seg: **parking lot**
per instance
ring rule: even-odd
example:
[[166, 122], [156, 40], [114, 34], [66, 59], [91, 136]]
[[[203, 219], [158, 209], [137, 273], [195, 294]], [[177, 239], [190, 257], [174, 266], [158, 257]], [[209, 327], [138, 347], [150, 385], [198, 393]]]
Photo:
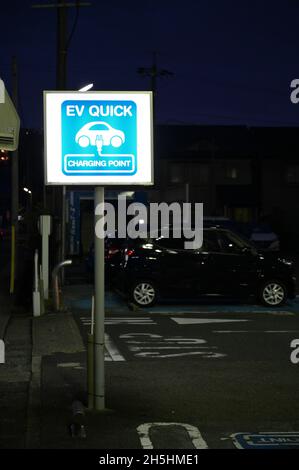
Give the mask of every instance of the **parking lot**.
[[[148, 423], [154, 423], [151, 433], [154, 449], [167, 445], [171, 448], [195, 448], [185, 427], [196, 428], [204, 445], [210, 448], [242, 448], [287, 447], [298, 448], [299, 410], [297, 395], [299, 382], [298, 365], [291, 363], [291, 340], [299, 338], [298, 307], [297, 300], [279, 309], [268, 309], [256, 305], [207, 302], [203, 304], [161, 304], [149, 309], [135, 309], [114, 292], [108, 291], [106, 295], [106, 390], [107, 406], [114, 411], [113, 419], [105, 420], [108, 435], [101, 445], [111, 447], [111, 437], [116, 425], [126, 433], [126, 445], [118, 440], [117, 449], [124, 445], [143, 446], [137, 429]], [[85, 342], [91, 325], [91, 305], [92, 285], [79, 285], [65, 288], [65, 301], [73, 313]], [[81, 356], [74, 367], [85, 369], [84, 357]]]

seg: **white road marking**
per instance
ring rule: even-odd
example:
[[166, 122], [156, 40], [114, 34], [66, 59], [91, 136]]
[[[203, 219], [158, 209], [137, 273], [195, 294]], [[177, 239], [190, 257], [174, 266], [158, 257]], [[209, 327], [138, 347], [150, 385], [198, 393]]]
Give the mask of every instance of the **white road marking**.
[[[178, 350], [188, 349], [186, 350], [194, 349], [198, 349], [198, 347], [196, 346], [156, 346], [155, 344], [155, 350], [172, 349], [170, 350], [180, 349]], [[153, 347], [151, 346], [141, 346], [143, 347], [133, 346], [135, 347], [130, 347], [130, 350], [133, 351], [138, 351], [148, 349], [153, 349]], [[212, 346], [201, 346], [200, 349], [217, 349], [217, 347], [216, 346], [210, 347]], [[142, 344], [144, 343], [139, 343]]]
[[109, 335], [105, 334], [105, 346], [106, 350], [110, 356], [112, 361], [118, 362], [121, 361], [125, 361], [125, 359], [120, 353], [115, 344], [112, 340]]
[[160, 358], [158, 359], [165, 358], [170, 358], [175, 357], [188, 356], [199, 355], [205, 358], [222, 358], [227, 356], [224, 354], [211, 352], [209, 351], [204, 351], [188, 352], [184, 353], [166, 354], [161, 354], [157, 351], [153, 351], [151, 352], [141, 352], [134, 355], [137, 357], [143, 357]]
[[264, 333], [268, 334], [279, 333], [284, 333], [282, 334], [289, 333], [298, 333], [299, 331], [299, 330], [214, 330], [213, 333], [255, 333]]
[[252, 310], [249, 306], [248, 310], [244, 311], [244, 307], [242, 305], [241, 310], [231, 311], [224, 307], [222, 311], [220, 310], [196, 310], [186, 309], [185, 310], [183, 306], [179, 311], [175, 312], [172, 310], [147, 310], [147, 313], [151, 314], [168, 315], [172, 315], [176, 314], [179, 315], [183, 314], [186, 315], [190, 314], [194, 315], [199, 314], [214, 314], [218, 315], [227, 314], [231, 315], [258, 314], [265, 314], [289, 316], [295, 316], [296, 313], [288, 311], [265, 310], [259, 309], [254, 309]]
[[[155, 325], [157, 324], [153, 319], [149, 318], [129, 317], [131, 318], [121, 317], [117, 317], [113, 318], [106, 318], [105, 321], [105, 325], [117, 325], [121, 324], [140, 325]], [[91, 318], [89, 317], [80, 317], [80, 319], [85, 326], [90, 326], [91, 324]]]
[[251, 320], [243, 319], [237, 319], [239, 320], [233, 319], [219, 319], [199, 318], [201, 319], [193, 318], [178, 318], [172, 317], [171, 320], [172, 320], [178, 324], [181, 325], [205, 324], [214, 323], [218, 323], [239, 322], [247, 322]]
[[[152, 427], [168, 427], [173, 426], [180, 427], [184, 428], [187, 432], [191, 440], [193, 447], [197, 449], [208, 449], [208, 445], [204, 440], [198, 428], [189, 424], [183, 423], [172, 423], [158, 422], [156, 423], [145, 423], [137, 427], [137, 432], [139, 436], [141, 444], [143, 449], [154, 449], [153, 444], [150, 438], [149, 434]], [[167, 429], [166, 432], [170, 432]]]
[[[199, 355], [206, 358], [217, 358], [224, 357], [227, 355], [214, 352], [215, 349], [219, 349], [215, 346], [206, 346], [207, 341], [201, 338], [184, 338], [180, 336], [174, 337], [165, 337], [156, 334], [140, 333], [130, 333], [126, 334], [120, 335], [120, 339], [125, 340], [128, 348], [134, 355], [135, 357], [150, 358], [165, 358], [185, 356]], [[175, 351], [173, 353], [163, 354], [167, 350]], [[182, 350], [183, 352], [176, 353], [177, 350]]]
[[73, 362], [73, 363], [71, 362], [69, 363], [59, 363], [58, 362], [57, 367], [64, 368], [75, 368], [80, 367], [81, 364], [77, 362], [78, 363]]

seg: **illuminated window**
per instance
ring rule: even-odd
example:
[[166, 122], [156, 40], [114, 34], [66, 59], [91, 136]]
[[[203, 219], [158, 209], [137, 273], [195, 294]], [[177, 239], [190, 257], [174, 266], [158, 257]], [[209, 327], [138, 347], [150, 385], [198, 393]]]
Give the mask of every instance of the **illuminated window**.
[[226, 177], [227, 179], [236, 180], [238, 177], [238, 171], [236, 167], [227, 167], [226, 170]]

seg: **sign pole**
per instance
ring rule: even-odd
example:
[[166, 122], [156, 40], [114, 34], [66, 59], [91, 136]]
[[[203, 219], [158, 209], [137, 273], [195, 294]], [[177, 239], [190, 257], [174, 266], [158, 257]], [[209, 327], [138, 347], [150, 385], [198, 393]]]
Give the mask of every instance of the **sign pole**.
[[[95, 410], [101, 411], [105, 409], [105, 376], [104, 365], [105, 333], [104, 329], [105, 309], [105, 292], [104, 265], [105, 261], [104, 254], [104, 238], [98, 238], [95, 232], [94, 246], [95, 260], [95, 308], [94, 343], [94, 404]], [[95, 209], [99, 204], [104, 205], [104, 187], [95, 187]], [[104, 215], [103, 210], [101, 215], [95, 215], [95, 228], [97, 223]]]

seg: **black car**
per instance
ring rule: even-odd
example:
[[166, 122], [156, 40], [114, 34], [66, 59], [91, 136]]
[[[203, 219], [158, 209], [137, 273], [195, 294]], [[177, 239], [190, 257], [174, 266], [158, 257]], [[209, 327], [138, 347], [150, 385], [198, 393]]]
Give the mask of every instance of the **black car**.
[[[115, 237], [105, 237], [105, 279], [107, 284], [111, 284], [115, 276], [116, 269], [117, 269], [120, 263], [120, 257], [122, 245], [124, 244], [124, 239], [119, 239]], [[85, 260], [87, 278], [90, 282], [94, 280], [94, 260], [95, 256], [94, 249], [94, 242], [90, 248], [87, 256]]]
[[161, 235], [154, 238], [132, 240], [128, 242], [123, 250], [122, 260], [118, 269], [117, 286], [122, 291], [136, 304], [143, 307], [149, 307], [162, 298], [181, 298], [194, 299], [209, 295], [238, 298], [256, 296], [261, 302], [270, 307], [276, 307], [284, 303], [286, 299], [295, 297], [295, 282], [293, 262], [285, 259], [276, 254], [262, 254], [248, 241], [230, 230], [215, 228], [203, 229], [203, 244], [201, 248], [193, 250], [184, 248], [184, 238], [167, 237]]

